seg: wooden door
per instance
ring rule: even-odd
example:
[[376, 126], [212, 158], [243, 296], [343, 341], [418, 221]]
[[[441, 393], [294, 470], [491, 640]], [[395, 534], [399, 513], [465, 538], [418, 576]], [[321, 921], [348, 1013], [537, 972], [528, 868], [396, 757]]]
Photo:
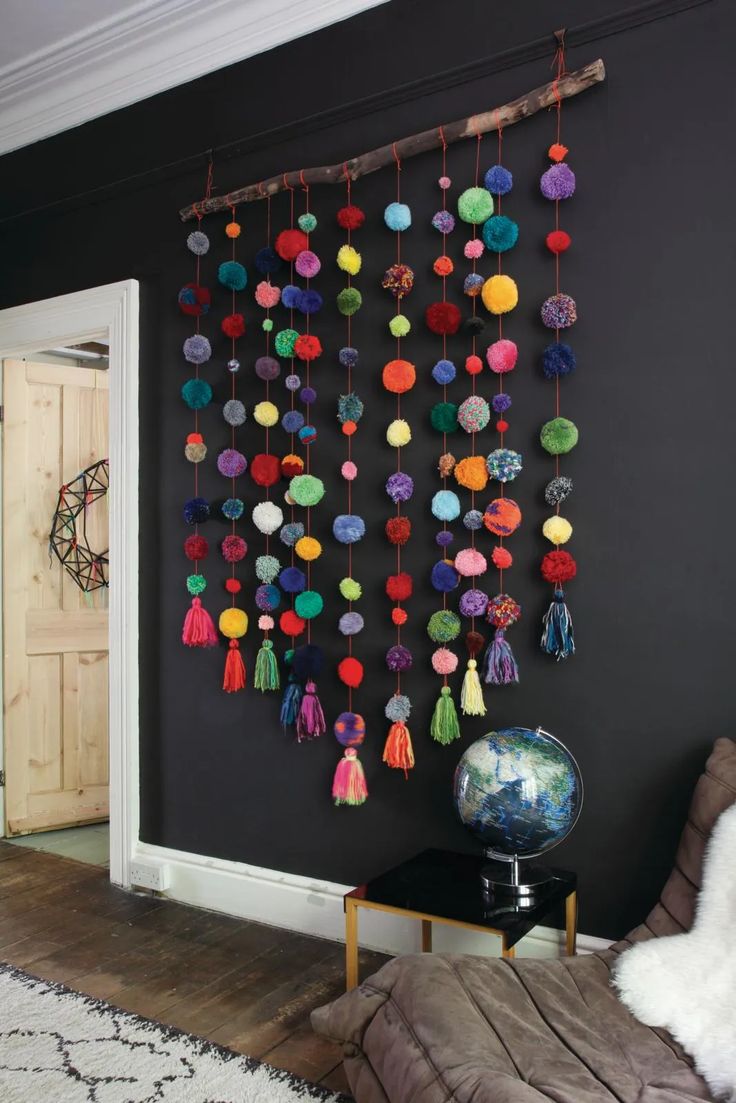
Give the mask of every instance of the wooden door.
[[[3, 596], [5, 791], [6, 833], [14, 835], [108, 818], [108, 636], [107, 589], [84, 593], [49, 551], [49, 533], [60, 487], [95, 461], [108, 455], [108, 371], [11, 360], [3, 363]], [[94, 502], [87, 513], [87, 530], [91, 548], [102, 551], [108, 547], [106, 496]]]

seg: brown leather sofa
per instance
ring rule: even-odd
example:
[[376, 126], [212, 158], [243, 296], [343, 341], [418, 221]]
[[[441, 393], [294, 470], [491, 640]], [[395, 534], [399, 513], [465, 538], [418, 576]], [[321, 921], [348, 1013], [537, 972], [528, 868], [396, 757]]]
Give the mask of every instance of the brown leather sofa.
[[691, 927], [706, 841], [718, 815], [736, 800], [736, 742], [718, 739], [697, 785], [672, 872], [649, 918], [622, 941], [605, 952], [552, 961], [523, 959], [508, 961], [465, 955], [410, 955], [393, 960], [356, 989], [313, 1013], [312, 1024], [318, 1033], [343, 1044], [345, 1069], [357, 1103], [543, 1103], [686, 1103], [713, 1099], [689, 1058], [665, 1031], [651, 1029], [637, 1022], [617, 999], [610, 983], [610, 969], [620, 953], [634, 941], [679, 933]]

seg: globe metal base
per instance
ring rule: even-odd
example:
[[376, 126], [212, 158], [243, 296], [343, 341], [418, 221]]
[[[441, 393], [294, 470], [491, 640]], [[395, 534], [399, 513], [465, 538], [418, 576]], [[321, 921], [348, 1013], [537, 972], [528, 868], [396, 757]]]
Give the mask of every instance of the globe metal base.
[[520, 862], [517, 856], [513, 856], [507, 861], [492, 861], [481, 869], [480, 877], [485, 890], [495, 895], [523, 898], [532, 898], [541, 887], [554, 879], [554, 875], [546, 867]]

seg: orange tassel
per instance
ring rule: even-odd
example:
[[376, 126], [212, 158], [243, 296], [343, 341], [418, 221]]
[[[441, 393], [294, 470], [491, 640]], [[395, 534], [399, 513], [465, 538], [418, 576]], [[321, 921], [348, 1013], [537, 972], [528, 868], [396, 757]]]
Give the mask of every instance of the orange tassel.
[[408, 778], [408, 769], [413, 768], [415, 764], [413, 749], [409, 730], [403, 722], [397, 721], [391, 725], [384, 748], [383, 760], [389, 767], [402, 769]]
[[223, 687], [224, 691], [230, 693], [244, 689], [246, 682], [246, 671], [239, 648], [239, 640], [230, 638], [228, 654], [226, 660]]

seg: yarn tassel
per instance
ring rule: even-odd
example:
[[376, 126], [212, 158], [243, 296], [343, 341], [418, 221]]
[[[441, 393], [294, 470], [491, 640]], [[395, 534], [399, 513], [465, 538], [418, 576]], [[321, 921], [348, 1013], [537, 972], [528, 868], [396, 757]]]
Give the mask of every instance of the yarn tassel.
[[415, 762], [411, 738], [409, 730], [403, 722], [397, 721], [390, 726], [383, 753], [383, 762], [392, 768], [402, 769], [408, 778], [408, 771], [414, 767]]
[[505, 685], [519, 682], [518, 667], [510, 646], [505, 637], [504, 628], [496, 628], [494, 637], [486, 653], [484, 665], [484, 681], [488, 684]]
[[460, 737], [460, 728], [456, 709], [449, 686], [443, 686], [435, 707], [430, 728], [431, 738], [440, 743], [446, 745]]
[[296, 728], [298, 741], [318, 737], [326, 731], [325, 717], [319, 700], [316, 694], [316, 686], [314, 682], [307, 681], [296, 722]]
[[290, 675], [288, 682], [282, 701], [280, 713], [280, 719], [281, 723], [284, 728], [292, 726], [296, 723], [299, 712], [303, 694], [301, 685]]
[[358, 758], [356, 748], [349, 747], [344, 750], [344, 756], [337, 765], [332, 786], [332, 795], [335, 805], [343, 805], [358, 806], [364, 803], [368, 796], [368, 791], [363, 768]]
[[554, 592], [554, 598], [543, 619], [543, 631], [541, 639], [541, 648], [545, 653], [556, 656], [557, 660], [564, 659], [575, 653], [574, 635], [572, 619], [565, 602], [564, 591], [560, 588], [556, 588]]
[[484, 701], [482, 688], [477, 670], [477, 661], [473, 658], [469, 658], [461, 689], [461, 710], [464, 715], [479, 716], [485, 716], [487, 710]]
[[277, 691], [280, 687], [280, 680], [278, 664], [273, 648], [272, 640], [265, 638], [256, 658], [254, 674], [254, 687], [262, 691]]
[[225, 667], [223, 686], [224, 691], [230, 693], [244, 689], [246, 682], [246, 673], [242, 657], [239, 648], [239, 640], [232, 638], [229, 642], [229, 647]]
[[186, 645], [192, 647], [211, 647], [218, 643], [218, 638], [212, 618], [203, 606], [200, 597], [193, 597], [190, 609], [187, 612], [182, 631], [182, 642]]

